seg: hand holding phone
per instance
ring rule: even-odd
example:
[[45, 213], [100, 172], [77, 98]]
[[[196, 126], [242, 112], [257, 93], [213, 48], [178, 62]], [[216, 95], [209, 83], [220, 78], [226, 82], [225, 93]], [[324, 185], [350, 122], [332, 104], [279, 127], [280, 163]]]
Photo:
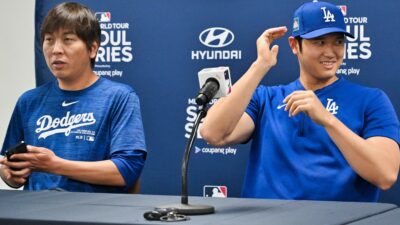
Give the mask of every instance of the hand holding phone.
[[27, 151], [27, 147], [25, 143], [23, 142], [22, 142], [18, 144], [17, 145], [10, 148], [6, 151], [6, 154], [7, 160], [12, 162], [19, 161], [17, 160], [12, 160], [11, 157], [13, 154], [25, 153], [29, 152]]

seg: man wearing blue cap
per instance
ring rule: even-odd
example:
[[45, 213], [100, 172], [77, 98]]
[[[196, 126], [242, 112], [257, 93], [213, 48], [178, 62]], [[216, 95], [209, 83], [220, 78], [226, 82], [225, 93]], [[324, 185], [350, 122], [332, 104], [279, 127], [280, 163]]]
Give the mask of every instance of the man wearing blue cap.
[[346, 31], [342, 13], [336, 6], [328, 3], [315, 1], [301, 5], [294, 14], [292, 35], [288, 40], [293, 53], [298, 59], [300, 70], [300, 77], [290, 84], [270, 87], [258, 85], [265, 75], [277, 62], [278, 46], [270, 47], [271, 42], [283, 36], [287, 31], [287, 27], [279, 27], [266, 30], [257, 40], [257, 58], [244, 75], [235, 84], [230, 95], [220, 100], [210, 109], [201, 129], [201, 136], [211, 144], [220, 146], [241, 143], [253, 139], [242, 195], [246, 197], [291, 199], [304, 199], [354, 201], [378, 201], [379, 189], [389, 189], [397, 179], [400, 161], [399, 142], [399, 122], [393, 107], [386, 95], [379, 89], [363, 87], [335, 75], [343, 60], [345, 36], [353, 36]]

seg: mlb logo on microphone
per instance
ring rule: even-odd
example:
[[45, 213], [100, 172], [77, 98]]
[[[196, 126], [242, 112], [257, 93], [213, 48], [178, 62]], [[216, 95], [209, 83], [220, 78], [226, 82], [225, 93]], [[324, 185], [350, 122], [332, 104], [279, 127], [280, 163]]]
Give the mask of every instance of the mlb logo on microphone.
[[101, 22], [110, 22], [111, 20], [111, 13], [109, 12], [96, 12], [95, 15], [98, 21]]
[[225, 186], [206, 185], [205, 185], [203, 188], [203, 196], [206, 197], [223, 198], [227, 198], [227, 187]]

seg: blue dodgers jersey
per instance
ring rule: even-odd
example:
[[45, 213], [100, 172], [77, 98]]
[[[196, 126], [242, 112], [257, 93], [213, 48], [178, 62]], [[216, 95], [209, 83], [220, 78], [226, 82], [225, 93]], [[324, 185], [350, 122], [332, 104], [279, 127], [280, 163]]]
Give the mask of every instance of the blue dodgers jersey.
[[143, 166], [146, 152], [145, 142], [140, 110], [139, 99], [131, 87], [102, 78], [100, 78], [92, 86], [80, 91], [65, 91], [60, 89], [57, 82], [51, 82], [23, 94], [17, 102], [7, 133], [2, 152], [9, 147], [23, 140], [30, 145], [51, 149], [58, 156], [65, 159], [79, 161], [98, 161], [110, 159], [115, 163], [128, 187], [117, 187], [88, 184], [62, 176], [40, 172], [32, 173], [25, 186], [26, 190], [61, 189], [71, 191], [94, 192], [126, 192], [139, 176]]
[[[242, 193], [244, 197], [291, 199], [329, 200], [348, 201], [377, 201], [379, 194], [379, 189], [355, 173], [323, 127], [315, 123], [303, 113], [290, 118], [283, 104], [284, 98], [296, 90], [305, 90], [298, 79], [288, 85], [271, 87], [261, 86], [257, 88], [245, 112], [253, 119], [256, 126], [252, 136], [253, 141]], [[399, 122], [393, 107], [388, 98], [381, 90], [363, 87], [348, 81], [340, 77], [335, 83], [314, 92], [325, 107], [355, 133], [364, 138], [375, 136], [382, 136], [390, 138], [399, 143]]]

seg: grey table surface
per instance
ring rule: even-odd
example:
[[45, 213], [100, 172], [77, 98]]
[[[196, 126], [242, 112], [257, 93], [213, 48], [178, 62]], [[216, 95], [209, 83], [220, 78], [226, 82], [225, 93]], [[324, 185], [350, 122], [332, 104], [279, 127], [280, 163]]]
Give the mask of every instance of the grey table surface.
[[[158, 206], [180, 203], [180, 196], [117, 194], [58, 192], [49, 191], [35, 192], [4, 190], [0, 190], [0, 224], [14, 225], [37, 224], [43, 225], [50, 224], [54, 225], [61, 224], [164, 224], [167, 222], [147, 221], [142, 217], [144, 212], [149, 211]], [[191, 220], [179, 222], [170, 222], [166, 224], [217, 224], [221, 225], [244, 224], [248, 225], [255, 224], [271, 224], [284, 225], [293, 224], [300, 225], [305, 224], [309, 225], [334, 224], [373, 224], [374, 220], [370, 223], [365, 219], [371, 219], [383, 217], [387, 219], [388, 223], [377, 223], [381, 224], [390, 224], [391, 219], [398, 219], [399, 211], [396, 205], [391, 204], [379, 203], [334, 202], [324, 201], [303, 201], [231, 198], [215, 198], [189, 197], [189, 204], [205, 204], [214, 206], [216, 210], [214, 214], [195, 216], [189, 216]], [[368, 222], [363, 223], [363, 219]]]
[[366, 219], [359, 220], [353, 223], [350, 223], [350, 225], [381, 225], [379, 224], [386, 225], [399, 225], [400, 223], [400, 208], [396, 208], [396, 209], [391, 210], [384, 213], [369, 217], [365, 218]]

